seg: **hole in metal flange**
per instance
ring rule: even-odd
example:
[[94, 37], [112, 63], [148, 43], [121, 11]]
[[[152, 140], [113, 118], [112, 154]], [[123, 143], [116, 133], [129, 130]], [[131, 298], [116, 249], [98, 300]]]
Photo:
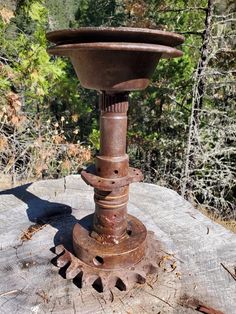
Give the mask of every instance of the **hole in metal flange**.
[[115, 181], [112, 181], [112, 184], [115, 184]]
[[117, 174], [118, 174], [118, 170], [114, 170], [114, 173]]
[[127, 230], [127, 234], [130, 236], [132, 234], [132, 230]]
[[103, 264], [104, 262], [103, 258], [99, 256], [96, 256], [93, 260], [94, 265], [99, 266]]

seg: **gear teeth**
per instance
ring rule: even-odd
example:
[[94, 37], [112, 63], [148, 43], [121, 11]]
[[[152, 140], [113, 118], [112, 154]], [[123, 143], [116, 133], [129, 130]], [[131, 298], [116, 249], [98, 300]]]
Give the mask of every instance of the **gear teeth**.
[[134, 270], [136, 271], [133, 271], [129, 273], [129, 277], [128, 281], [131, 282], [135, 283], [144, 284], [146, 281], [146, 273], [144, 271], [138, 270]]
[[103, 292], [108, 290], [109, 288], [108, 289], [109, 285], [109, 281], [107, 277], [108, 276], [100, 276], [102, 285], [102, 288]]
[[72, 262], [71, 262], [70, 266], [67, 268], [66, 273], [66, 279], [72, 279], [76, 277], [81, 271], [81, 270], [76, 263]]
[[158, 269], [158, 265], [157, 264], [153, 262], [150, 262], [144, 266], [144, 270], [146, 274], [153, 274], [157, 273]]
[[148, 233], [146, 254], [140, 262], [130, 268], [112, 271], [104, 270], [94, 267], [90, 267], [71, 253], [62, 245], [55, 246], [55, 253], [58, 255], [57, 260], [57, 266], [61, 268], [68, 264], [68, 267], [65, 271], [65, 278], [70, 279], [77, 280], [77, 286], [80, 288], [92, 286], [97, 292], [104, 292], [115, 287], [121, 291], [126, 291], [131, 289], [136, 283], [143, 284], [146, 282], [147, 275], [157, 274], [159, 269], [158, 260], [160, 260], [160, 246], [153, 233]]
[[63, 245], [57, 245], [55, 248], [55, 254], [58, 255], [59, 255], [65, 251], [65, 249]]
[[94, 282], [100, 277], [96, 274], [94, 274], [86, 273], [88, 274], [83, 273], [82, 280], [82, 287], [90, 286], [94, 284]]
[[64, 267], [67, 264], [71, 261], [70, 254], [68, 251], [64, 251], [66, 252], [61, 256], [58, 257], [57, 262], [57, 266], [60, 268]]
[[108, 279], [108, 283], [109, 287], [115, 287], [116, 285], [116, 283], [119, 277], [115, 275], [110, 275]]

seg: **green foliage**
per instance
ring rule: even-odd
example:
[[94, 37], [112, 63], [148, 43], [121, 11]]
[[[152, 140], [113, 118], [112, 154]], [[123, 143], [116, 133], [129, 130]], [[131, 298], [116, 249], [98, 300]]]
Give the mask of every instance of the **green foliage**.
[[95, 129], [93, 129], [91, 134], [89, 136], [89, 140], [91, 144], [93, 149], [97, 149], [95, 150], [98, 151], [100, 147], [100, 131], [99, 131]]
[[[98, 111], [98, 101], [96, 92], [81, 88], [70, 63], [67, 59], [50, 57], [46, 51], [48, 45], [45, 36], [46, 30], [62, 28], [86, 26], [123, 26], [156, 28], [182, 33], [186, 39], [181, 49], [184, 53], [183, 57], [169, 60], [161, 60], [152, 78], [151, 84], [144, 92], [130, 93], [128, 144], [131, 164], [141, 168], [145, 174], [146, 181], [158, 183], [173, 188], [180, 193], [185, 163], [189, 124], [193, 100], [193, 89], [196, 82], [195, 70], [199, 60], [205, 22], [207, 0], [180, 0], [176, 1], [168, 0], [97, 0], [57, 0], [18, 0], [15, 15], [8, 24], [0, 19], [0, 91], [2, 95], [0, 102], [0, 108], [5, 113], [0, 119], [10, 119], [8, 127], [13, 125], [20, 133], [19, 138], [23, 142], [28, 138], [36, 140], [39, 136], [53, 141], [57, 147], [53, 158], [44, 157], [34, 148], [30, 154], [49, 163], [50, 173], [55, 169], [61, 175], [76, 171], [73, 162], [81, 151], [75, 153], [77, 146], [71, 146], [69, 150], [63, 151], [65, 143], [76, 145], [81, 142], [91, 145], [94, 151], [99, 150]], [[222, 27], [222, 21], [216, 21], [211, 39], [216, 38], [215, 46], [218, 50], [212, 54], [208, 64], [209, 72], [204, 102], [204, 110], [200, 117], [199, 139], [196, 145], [196, 169], [191, 169], [190, 177], [193, 182], [191, 194], [194, 200], [201, 203], [225, 208], [233, 203], [233, 179], [232, 170], [235, 154], [232, 148], [234, 131], [232, 126], [222, 133], [219, 126], [233, 125], [234, 90], [227, 80], [233, 83], [235, 62], [233, 52], [228, 49], [233, 32], [232, 27]], [[26, 125], [23, 119], [18, 119], [13, 109], [11, 118], [6, 118], [12, 94], [16, 94], [21, 104], [22, 112], [28, 116], [38, 118], [27, 125], [27, 134], [23, 131]], [[226, 5], [218, 1], [216, 12], [220, 17], [225, 13], [231, 14], [233, 1], [229, 0]], [[44, 146], [45, 155], [50, 146]], [[220, 179], [208, 180], [219, 175]], [[212, 75], [213, 70], [221, 75]], [[3, 137], [2, 144], [7, 140]]]
[[118, 6], [117, 1], [113, 0], [99, 0], [95, 1], [91, 0], [81, 0], [77, 11], [75, 17], [77, 22], [77, 26], [102, 26], [100, 25], [107, 26], [119, 26], [123, 21], [124, 15], [117, 13]]
[[[45, 35], [48, 18], [48, 13], [43, 1], [19, 1], [15, 16], [8, 24], [0, 18], [0, 74], [0, 89], [2, 96], [0, 100], [0, 121], [1, 125], [0, 136], [0, 158], [1, 162], [0, 170], [5, 172], [20, 176], [31, 176], [40, 177], [46, 174], [52, 176], [69, 173], [78, 170], [78, 166], [90, 158], [89, 151], [83, 148], [79, 142], [81, 133], [77, 122], [90, 112], [89, 106], [84, 106], [80, 98], [77, 79], [73, 78], [73, 73], [67, 60], [51, 58], [47, 52], [47, 41]], [[70, 140], [70, 144], [66, 141]]]

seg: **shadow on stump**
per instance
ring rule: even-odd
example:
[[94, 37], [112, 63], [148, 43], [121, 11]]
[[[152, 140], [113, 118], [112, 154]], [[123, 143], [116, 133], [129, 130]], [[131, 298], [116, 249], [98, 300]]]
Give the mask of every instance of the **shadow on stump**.
[[[87, 228], [87, 221], [83, 218], [80, 222], [72, 214], [72, 208], [67, 205], [59, 203], [47, 201], [40, 198], [34, 194], [28, 191], [28, 189], [31, 185], [31, 183], [20, 186], [0, 192], [0, 195], [13, 195], [25, 203], [28, 207], [26, 211], [29, 221], [33, 223], [28, 229], [48, 224], [57, 229], [57, 231], [54, 237], [54, 246], [61, 244], [65, 247], [68, 251], [73, 252], [72, 238], [72, 233], [74, 225], [79, 222]], [[65, 272], [69, 265], [68, 264], [59, 270], [59, 274], [65, 279]], [[80, 288], [81, 286], [81, 276], [77, 275], [79, 276], [73, 280], [75, 285]], [[57, 258], [60, 256], [56, 256], [50, 261], [53, 265], [57, 266]], [[55, 247], [49, 249], [55, 254]]]

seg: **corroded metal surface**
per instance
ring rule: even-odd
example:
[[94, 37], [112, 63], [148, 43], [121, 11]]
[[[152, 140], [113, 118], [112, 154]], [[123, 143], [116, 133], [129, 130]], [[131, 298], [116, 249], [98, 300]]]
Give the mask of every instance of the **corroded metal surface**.
[[[147, 231], [144, 225], [136, 218], [130, 215], [124, 217], [118, 213], [116, 209], [111, 210], [110, 213], [105, 213], [99, 208], [97, 211], [97, 220], [93, 222], [94, 215], [92, 215], [85, 217], [86, 225], [83, 221], [75, 225], [73, 232], [73, 244], [75, 255], [83, 262], [92, 267], [96, 267], [100, 269], [109, 270], [124, 269], [138, 263], [142, 259], [145, 254]], [[96, 236], [91, 235], [91, 231], [95, 229]]]
[[184, 42], [184, 37], [178, 34], [157, 30], [133, 28], [81, 28], [79, 29], [61, 30], [48, 33], [46, 38], [57, 44], [47, 50], [51, 54], [70, 57], [72, 63], [82, 86], [91, 89], [117, 92], [139, 90], [145, 89], [148, 85], [151, 77], [160, 58], [172, 58], [182, 56], [182, 52], [175, 47]]
[[101, 291], [116, 286], [121, 286], [123, 291], [137, 282], [144, 283], [147, 275], [157, 271], [157, 264], [158, 246], [157, 242], [146, 229], [142, 222], [136, 218], [127, 214], [127, 206], [129, 195], [129, 184], [143, 180], [143, 176], [140, 170], [129, 167], [129, 160], [126, 150], [128, 95], [129, 91], [140, 90], [146, 88], [160, 58], [169, 58], [182, 56], [182, 52], [174, 48], [183, 42], [183, 37], [172, 33], [155, 30], [124, 28], [83, 28], [76, 30], [65, 30], [48, 33], [47, 38], [57, 44], [48, 50], [50, 54], [69, 56], [82, 86], [100, 91], [100, 150], [94, 165], [81, 172], [81, 176], [86, 183], [94, 187], [95, 212], [73, 227], [73, 247], [75, 255], [61, 247], [60, 248], [62, 254], [58, 259], [58, 266], [62, 267], [70, 263], [65, 275], [69, 278], [81, 276], [82, 283], [99, 284]]
[[117, 92], [139, 90], [145, 89], [148, 85], [151, 77], [159, 60], [163, 55], [165, 56], [169, 53], [170, 58], [183, 55], [180, 51], [174, 48], [147, 44], [111, 43], [83, 43], [81, 44], [61, 45], [48, 49], [49, 53], [62, 56], [69, 56], [82, 86], [89, 89], [102, 90], [113, 92]]
[[[128, 169], [128, 174], [122, 177], [118, 178], [110, 177], [111, 178], [103, 177], [102, 177], [96, 174], [98, 173], [93, 165], [88, 168], [81, 173], [84, 180], [87, 184], [99, 189], [103, 191], [110, 191], [112, 186], [113, 187], [120, 188], [128, 185], [134, 182], [139, 182], [143, 180], [143, 175], [141, 171], [139, 169], [130, 167]], [[105, 165], [111, 164], [111, 161], [108, 159], [103, 159]], [[113, 166], [114, 168], [114, 165], [117, 169], [119, 165], [120, 167], [119, 161], [115, 160]], [[100, 156], [97, 157], [97, 163]], [[120, 166], [121, 170], [122, 171], [123, 170]]]
[[102, 260], [98, 255], [94, 261], [94, 265], [92, 266], [84, 262], [69, 251], [62, 245], [55, 247], [55, 252], [57, 255], [56, 265], [60, 268], [64, 268], [65, 276], [68, 279], [72, 279], [76, 277], [80, 282], [78, 286], [82, 288], [91, 285], [99, 292], [104, 292], [112, 288], [116, 287], [120, 290], [125, 291], [131, 289], [136, 283], [145, 284], [147, 276], [156, 274], [161, 266], [162, 258], [160, 252], [160, 246], [153, 232], [149, 231], [147, 235], [146, 248], [146, 254], [144, 258], [134, 265], [123, 267], [116, 267], [113, 269], [105, 269], [101, 268]]
[[174, 47], [183, 43], [185, 38], [181, 35], [171, 32], [153, 29], [141, 28], [120, 27], [116, 28], [109, 27], [83, 27], [78, 29], [69, 29], [59, 30], [53, 31], [47, 34], [47, 39], [52, 42], [56, 44], [74, 43], [95, 42], [121, 42], [150, 43], [169, 46]]
[[182, 52], [175, 48], [167, 46], [157, 44], [135, 43], [128, 43], [130, 42], [124, 43], [125, 42], [120, 43], [112, 42], [97, 42], [93, 43], [63, 44], [50, 48], [48, 51], [51, 53], [61, 55], [70, 55], [72, 51], [91, 51], [95, 50], [98, 51], [102, 50], [102, 51], [106, 50], [111, 51], [131, 51], [152, 52], [159, 53], [165, 55], [165, 58], [172, 57], [177, 57], [182, 56]]

